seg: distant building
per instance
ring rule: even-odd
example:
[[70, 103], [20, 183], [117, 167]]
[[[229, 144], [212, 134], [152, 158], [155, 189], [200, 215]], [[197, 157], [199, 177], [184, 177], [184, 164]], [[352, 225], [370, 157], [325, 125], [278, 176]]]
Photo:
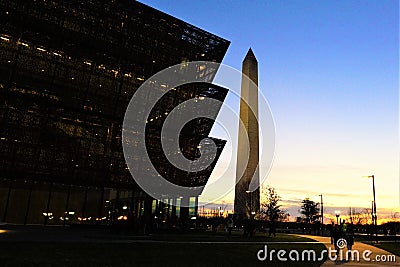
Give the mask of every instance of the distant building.
[[[101, 223], [129, 219], [138, 221], [144, 217], [149, 218], [154, 214], [166, 220], [171, 217], [186, 218], [196, 214], [197, 195], [189, 199], [190, 208], [179, 208], [180, 199], [169, 199], [167, 204], [149, 198], [135, 183], [126, 167], [121, 145], [121, 127], [127, 105], [135, 91], [144, 81], [155, 73], [169, 66], [184, 62], [198, 60], [221, 62], [230, 42], [138, 2], [123, 0], [112, 1], [98, 0], [77, 1], [39, 0], [35, 1], [0, 1], [2, 13], [0, 17], [0, 114], [1, 121], [0, 142], [0, 221], [35, 224], [60, 224], [70, 222]], [[172, 109], [176, 104], [195, 97], [208, 96], [223, 101], [228, 91], [219, 87], [195, 86], [180, 87], [154, 110], [154, 114]], [[195, 159], [199, 154], [192, 144], [210, 133], [213, 120], [194, 120], [192, 127], [182, 133], [183, 144], [181, 148], [188, 158]], [[190, 184], [206, 184], [217, 159], [211, 167], [188, 182], [182, 175], [166, 168], [167, 176], [174, 181]], [[162, 119], [149, 124], [148, 129], [158, 134]], [[149, 152], [162, 168], [165, 162], [163, 158], [157, 159], [156, 149]], [[215, 139], [220, 154], [226, 141]], [[212, 81], [214, 74], [209, 74]]]

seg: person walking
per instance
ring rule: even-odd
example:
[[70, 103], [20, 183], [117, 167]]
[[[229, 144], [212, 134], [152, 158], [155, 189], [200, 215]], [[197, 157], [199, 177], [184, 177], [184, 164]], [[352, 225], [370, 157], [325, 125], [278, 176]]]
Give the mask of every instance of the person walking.
[[347, 248], [348, 250], [352, 250], [352, 246], [354, 245], [354, 227], [352, 223], [347, 227], [346, 236]]
[[227, 223], [228, 236], [230, 237], [231, 235], [234, 224], [232, 216], [228, 216]]

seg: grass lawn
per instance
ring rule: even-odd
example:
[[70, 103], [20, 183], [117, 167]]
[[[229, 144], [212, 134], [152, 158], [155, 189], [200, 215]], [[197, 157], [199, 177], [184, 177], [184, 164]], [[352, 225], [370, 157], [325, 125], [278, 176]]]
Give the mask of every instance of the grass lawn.
[[253, 237], [243, 237], [243, 233], [240, 231], [233, 231], [231, 237], [228, 237], [226, 232], [218, 232], [214, 234], [210, 232], [200, 232], [188, 234], [189, 233], [181, 234], [157, 234], [153, 235], [148, 239], [155, 240], [165, 240], [172, 241], [170, 240], [179, 241], [209, 241], [216, 242], [237, 241], [244, 242], [242, 241], [257, 242], [300, 242], [315, 241], [308, 238], [304, 238], [299, 236], [280, 233], [277, 233], [276, 237], [270, 236], [269, 238], [268, 234], [264, 233], [257, 232]]
[[[265, 246], [248, 242], [242, 243], [226, 243], [214, 242], [215, 238], [225, 242], [236, 241], [276, 242], [285, 241], [312, 241], [308, 239], [289, 235], [281, 234], [274, 238], [267, 238], [259, 234], [252, 238], [242, 238], [233, 236], [229, 238], [208, 235], [208, 241], [206, 235], [198, 235], [197, 238], [202, 238], [205, 243], [187, 243], [195, 240], [183, 240], [188, 237], [175, 235], [168, 238], [164, 236], [153, 237], [147, 241], [139, 243], [83, 243], [79, 242], [73, 243], [38, 243], [16, 242], [0, 243], [0, 260], [1, 266], [136, 266], [209, 266], [267, 266], [272, 264], [276, 266], [320, 266], [321, 262], [280, 262], [275, 258], [274, 262], [267, 261], [261, 262], [257, 260], [256, 253]], [[300, 254], [304, 250], [314, 249], [317, 253], [317, 259], [324, 248], [323, 244], [302, 244], [291, 243], [287, 244], [268, 244], [268, 251], [283, 249], [288, 251], [295, 248]], [[163, 242], [155, 241], [156, 238], [165, 240]]]
[[376, 244], [372, 242], [364, 242], [364, 243], [378, 247], [398, 256], [400, 256], [400, 242], [394, 243], [396, 242], [381, 242], [377, 244]]

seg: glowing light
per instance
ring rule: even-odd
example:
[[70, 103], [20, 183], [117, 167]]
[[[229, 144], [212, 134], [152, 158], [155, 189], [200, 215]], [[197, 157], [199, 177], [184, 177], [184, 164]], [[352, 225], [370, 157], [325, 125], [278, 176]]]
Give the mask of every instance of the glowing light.
[[90, 66], [92, 65], [92, 63], [88, 61], [85, 61], [84, 63]]
[[111, 72], [113, 72], [116, 78], [117, 74], [118, 76], [118, 71], [116, 70], [111, 70]]
[[124, 210], [126, 210], [128, 208], [125, 204], [122, 208]]
[[39, 47], [36, 49], [42, 52], [46, 52], [46, 50], [42, 48]]
[[9, 42], [7, 41], [10, 41], [10, 39], [5, 37], [0, 37], [1, 40]]
[[142, 81], [144, 81], [144, 78], [138, 77], [137, 76], [137, 80]]

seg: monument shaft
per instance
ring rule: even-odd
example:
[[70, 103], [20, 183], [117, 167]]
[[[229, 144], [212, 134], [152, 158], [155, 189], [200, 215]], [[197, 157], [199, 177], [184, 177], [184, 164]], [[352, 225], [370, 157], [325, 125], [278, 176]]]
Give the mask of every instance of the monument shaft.
[[260, 207], [259, 174], [259, 137], [258, 114], [258, 63], [251, 49], [250, 48], [243, 62], [242, 69], [241, 99], [240, 102], [240, 117], [238, 139], [237, 164], [236, 179], [234, 212], [240, 216], [250, 218], [259, 213]]

